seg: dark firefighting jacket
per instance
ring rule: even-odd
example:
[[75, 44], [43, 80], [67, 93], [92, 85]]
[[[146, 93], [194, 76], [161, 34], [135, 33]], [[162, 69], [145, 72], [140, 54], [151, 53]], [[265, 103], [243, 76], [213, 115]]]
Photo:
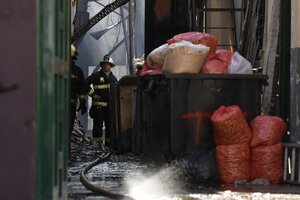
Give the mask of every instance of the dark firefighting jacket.
[[111, 71], [108, 75], [104, 72], [101, 70], [89, 76], [86, 80], [86, 84], [88, 87], [88, 94], [89, 96], [93, 96], [94, 94], [99, 96], [102, 98], [98, 101], [97, 101], [93, 99], [92, 104], [92, 105], [97, 106], [108, 106], [111, 98], [110, 93], [110, 88], [112, 84], [116, 84], [117, 83], [117, 79], [116, 78]]
[[80, 104], [85, 104], [85, 81], [83, 72], [80, 67], [79, 67], [75, 65], [74, 61], [72, 61], [71, 68], [71, 93], [70, 95], [71, 103], [76, 105], [77, 101], [78, 97], [79, 98]]

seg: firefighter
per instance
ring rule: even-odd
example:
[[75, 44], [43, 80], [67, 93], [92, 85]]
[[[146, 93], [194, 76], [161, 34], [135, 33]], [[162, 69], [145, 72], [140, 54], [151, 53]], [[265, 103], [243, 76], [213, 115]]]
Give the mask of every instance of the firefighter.
[[[71, 59], [72, 57], [71, 66], [71, 84], [70, 82], [71, 88], [70, 100], [71, 105], [70, 110], [70, 129], [72, 133], [74, 121], [76, 116], [76, 111], [80, 111], [83, 116], [87, 111], [85, 95], [85, 81], [83, 72], [81, 68], [76, 65], [74, 61], [78, 59], [78, 51], [77, 51], [75, 46], [71, 44]], [[79, 106], [77, 110], [77, 104], [79, 98]]]
[[111, 86], [116, 84], [117, 80], [113, 73], [111, 72], [111, 68], [115, 66], [115, 65], [110, 55], [105, 55], [100, 63], [101, 69], [97, 72], [91, 75], [86, 79], [86, 83], [88, 87], [88, 95], [92, 97], [92, 105], [89, 112], [90, 116], [93, 120], [93, 139], [99, 143], [104, 141], [102, 136], [103, 122], [105, 126], [105, 144], [109, 146], [110, 144], [110, 102], [111, 98], [110, 91]]

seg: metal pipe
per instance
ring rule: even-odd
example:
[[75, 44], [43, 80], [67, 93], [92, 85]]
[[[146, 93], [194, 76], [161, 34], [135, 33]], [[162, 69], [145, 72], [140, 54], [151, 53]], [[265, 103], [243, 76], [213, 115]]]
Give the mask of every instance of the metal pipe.
[[133, 74], [133, 67], [134, 51], [134, 33], [133, 28], [134, 30], [134, 25], [132, 24], [134, 24], [133, 20], [136, 20], [133, 17], [133, 2], [134, 4], [133, 0], [130, 0], [129, 3], [129, 39], [130, 43], [129, 52], [129, 70], [130, 74]]
[[[126, 22], [123, 9], [121, 6], [120, 10], [122, 19], [122, 23], [124, 38], [126, 50], [126, 55], [128, 60], [127, 64], [129, 62], [130, 58], [129, 54], [130, 50], [130, 47], [128, 43], [129, 43], [127, 36], [128, 38], [128, 36], [126, 28]], [[130, 9], [129, 12], [129, 16], [128, 14], [127, 18], [128, 16], [130, 21]]]

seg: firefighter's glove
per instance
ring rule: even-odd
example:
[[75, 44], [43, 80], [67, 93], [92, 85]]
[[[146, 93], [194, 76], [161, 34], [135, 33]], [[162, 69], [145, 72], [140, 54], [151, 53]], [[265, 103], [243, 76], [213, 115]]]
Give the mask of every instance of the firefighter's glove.
[[78, 109], [77, 110], [77, 111], [81, 111], [81, 115], [83, 115], [87, 112], [87, 108], [85, 103], [81, 103]]
[[93, 101], [100, 101], [101, 99], [102, 98], [98, 95], [94, 94], [92, 97]]

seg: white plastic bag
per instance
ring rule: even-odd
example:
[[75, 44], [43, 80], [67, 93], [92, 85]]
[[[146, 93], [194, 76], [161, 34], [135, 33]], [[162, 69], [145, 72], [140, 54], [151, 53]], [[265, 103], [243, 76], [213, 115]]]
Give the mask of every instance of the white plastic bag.
[[237, 52], [235, 52], [231, 58], [230, 62], [228, 66], [228, 74], [253, 74], [253, 72], [252, 68], [251, 63], [242, 56]]

